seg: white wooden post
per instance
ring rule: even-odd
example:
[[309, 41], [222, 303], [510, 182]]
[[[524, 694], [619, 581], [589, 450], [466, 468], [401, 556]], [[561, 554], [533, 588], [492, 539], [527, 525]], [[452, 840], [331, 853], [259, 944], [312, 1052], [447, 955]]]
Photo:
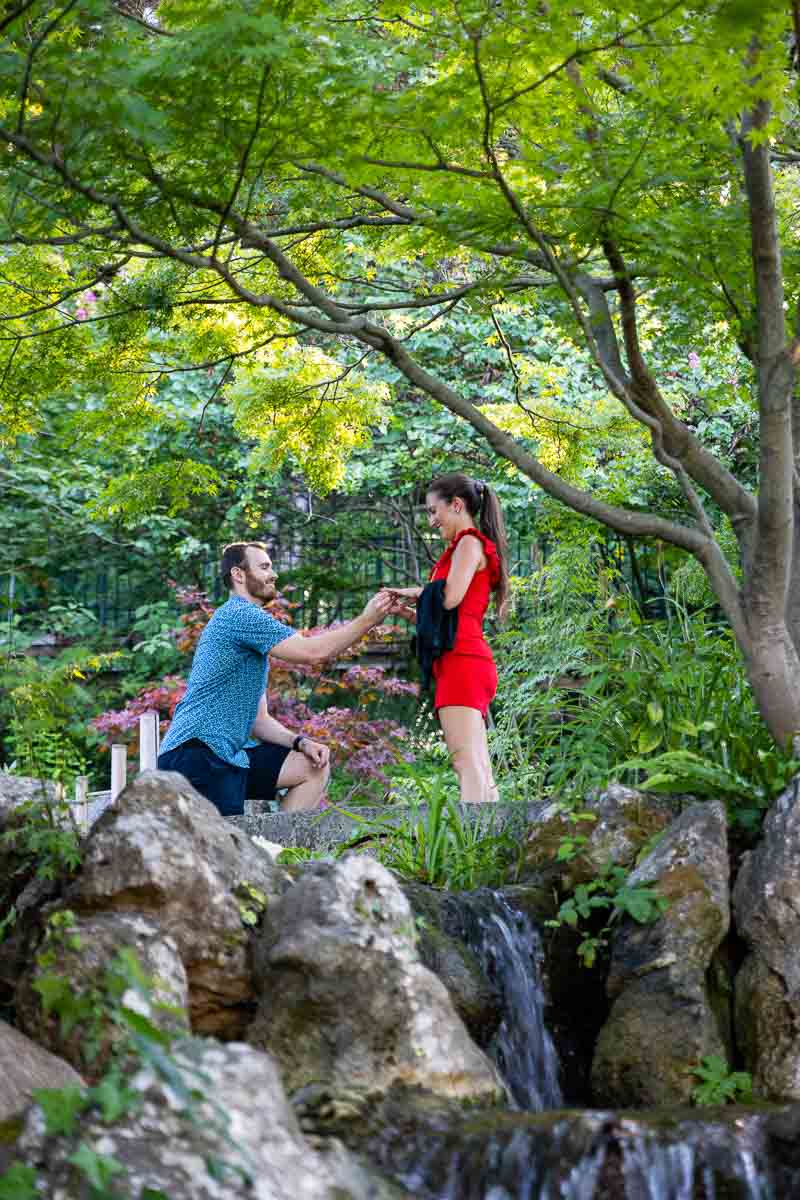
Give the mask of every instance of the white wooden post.
[[127, 747], [123, 744], [112, 744], [111, 751], [111, 802], [113, 803], [126, 785], [127, 763]]
[[75, 787], [76, 818], [79, 825], [84, 832], [88, 832], [89, 828], [89, 812], [88, 789], [89, 781], [87, 776], [80, 776], [76, 778]]
[[158, 752], [158, 713], [154, 711], [148, 711], [140, 716], [139, 723], [139, 771], [152, 770], [156, 768]]

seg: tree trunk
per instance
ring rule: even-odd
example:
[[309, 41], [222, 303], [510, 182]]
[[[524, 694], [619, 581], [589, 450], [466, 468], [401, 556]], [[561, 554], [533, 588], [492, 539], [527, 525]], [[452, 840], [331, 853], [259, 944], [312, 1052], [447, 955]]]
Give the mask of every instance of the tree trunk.
[[751, 621], [752, 636], [749, 645], [742, 646], [746, 670], [759, 710], [777, 744], [784, 749], [791, 749], [791, 741], [800, 731], [800, 659], [786, 623], [763, 623], [754, 628]]

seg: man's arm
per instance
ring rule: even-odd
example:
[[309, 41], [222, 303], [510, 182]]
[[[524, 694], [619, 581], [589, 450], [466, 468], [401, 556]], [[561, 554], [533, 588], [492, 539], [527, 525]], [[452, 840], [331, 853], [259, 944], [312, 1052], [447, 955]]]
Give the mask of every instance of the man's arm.
[[250, 731], [250, 735], [262, 741], [285, 747], [291, 747], [297, 733], [285, 727], [275, 718], [269, 715], [266, 695], [262, 694], [259, 704], [257, 714]]
[[359, 616], [341, 626], [310, 637], [305, 637], [298, 634], [285, 639], [272, 651], [270, 657], [298, 664], [314, 664], [333, 657], [350, 647], [381, 621], [389, 612], [394, 601], [390, 592], [383, 590], [373, 597]]
[[[250, 730], [250, 736], [271, 744], [291, 748], [297, 735], [296, 731], [290, 730], [269, 714], [266, 694], [262, 694], [256, 717]], [[324, 766], [329, 760], [329, 748], [304, 736], [298, 750], [309, 758], [318, 766]]]

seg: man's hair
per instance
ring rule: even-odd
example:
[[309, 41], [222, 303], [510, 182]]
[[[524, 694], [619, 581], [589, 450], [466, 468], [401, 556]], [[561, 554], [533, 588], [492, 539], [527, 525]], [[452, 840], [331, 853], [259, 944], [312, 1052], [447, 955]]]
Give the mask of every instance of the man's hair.
[[258, 541], [249, 541], [247, 542], [237, 542], [226, 545], [223, 550], [220, 566], [220, 573], [224, 586], [229, 589], [232, 587], [231, 570], [235, 567], [247, 568], [246, 550], [253, 548], [268, 552], [268, 548], [265, 543]]

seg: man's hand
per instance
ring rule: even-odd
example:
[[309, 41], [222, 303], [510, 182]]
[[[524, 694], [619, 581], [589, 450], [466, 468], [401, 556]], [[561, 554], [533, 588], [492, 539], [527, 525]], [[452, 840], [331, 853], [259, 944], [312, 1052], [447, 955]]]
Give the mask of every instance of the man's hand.
[[405, 603], [402, 599], [398, 598], [397, 600], [393, 601], [392, 606], [389, 611], [390, 615], [394, 615], [399, 616], [404, 619], [411, 622], [416, 622], [417, 614], [416, 607], [412, 607]]
[[314, 741], [304, 736], [300, 746], [300, 752], [309, 759], [316, 768], [321, 768], [329, 764], [330, 756], [330, 751], [328, 746]]
[[393, 601], [392, 593], [387, 589], [383, 589], [372, 597], [363, 610], [362, 616], [369, 619], [372, 625], [376, 625], [380, 623], [385, 616], [388, 615], [392, 607]]

